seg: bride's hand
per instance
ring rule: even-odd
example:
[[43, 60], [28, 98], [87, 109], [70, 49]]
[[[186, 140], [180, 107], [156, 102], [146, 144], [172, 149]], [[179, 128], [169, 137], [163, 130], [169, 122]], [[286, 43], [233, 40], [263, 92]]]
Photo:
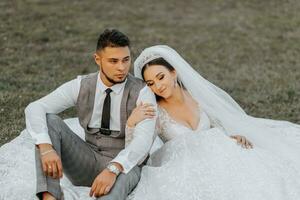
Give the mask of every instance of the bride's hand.
[[248, 148], [246, 149], [250, 148], [253, 148], [253, 144], [248, 140], [247, 141], [246, 137], [239, 135], [231, 135], [230, 137], [236, 140], [238, 144], [242, 146], [244, 148]]
[[135, 125], [139, 123], [139, 122], [145, 120], [143, 119], [151, 118], [155, 117], [156, 113], [153, 104], [147, 103], [143, 104], [142, 101], [132, 112], [127, 121], [127, 126], [130, 127], [135, 127]]

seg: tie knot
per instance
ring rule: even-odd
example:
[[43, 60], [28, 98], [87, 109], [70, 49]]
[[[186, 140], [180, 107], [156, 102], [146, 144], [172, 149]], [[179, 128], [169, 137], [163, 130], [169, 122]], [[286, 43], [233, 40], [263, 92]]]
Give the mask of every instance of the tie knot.
[[112, 91], [112, 89], [108, 88], [104, 91], [108, 94], [110, 94]]

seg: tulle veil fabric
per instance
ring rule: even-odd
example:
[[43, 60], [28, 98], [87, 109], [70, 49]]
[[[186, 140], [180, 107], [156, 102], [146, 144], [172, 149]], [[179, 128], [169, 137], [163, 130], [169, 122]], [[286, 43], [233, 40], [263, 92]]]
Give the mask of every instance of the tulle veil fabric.
[[187, 63], [175, 50], [168, 46], [164, 45], [157, 45], [145, 49], [134, 62], [134, 75], [137, 77], [142, 79], [141, 71], [143, 66], [150, 61], [156, 58], [162, 57], [175, 68], [179, 82], [181, 82], [194, 98], [199, 102], [201, 107], [206, 111], [212, 123], [219, 127], [224, 129], [227, 135], [238, 134], [246, 136], [255, 145], [271, 151], [277, 154], [285, 157], [295, 162], [298, 167], [300, 167], [300, 125], [285, 121], [257, 118], [248, 115], [234, 99], [226, 92], [204, 78]]

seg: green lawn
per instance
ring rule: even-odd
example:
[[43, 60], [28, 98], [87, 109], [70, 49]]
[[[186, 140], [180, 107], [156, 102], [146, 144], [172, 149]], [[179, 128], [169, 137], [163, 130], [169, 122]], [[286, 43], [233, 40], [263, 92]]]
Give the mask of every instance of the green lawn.
[[[92, 57], [98, 36], [105, 28], [117, 28], [127, 34], [132, 39], [132, 50], [134, 59], [142, 49], [148, 46], [156, 44], [167, 44], [173, 47], [181, 54], [205, 77], [231, 94], [242, 106], [251, 115], [276, 119], [282, 119], [300, 123], [300, 9], [300, 1], [264, 0], [200, 0], [138, 1], [134, 0], [118, 1], [101, 1], [97, 0], [81, 1], [53, 0], [49, 1], [37, 0], [1, 0], [0, 6], [0, 146], [15, 137], [25, 128], [24, 109], [30, 102], [43, 96], [64, 82], [74, 78], [79, 74], [85, 74], [97, 70]], [[75, 116], [73, 109], [63, 113], [64, 117]]]

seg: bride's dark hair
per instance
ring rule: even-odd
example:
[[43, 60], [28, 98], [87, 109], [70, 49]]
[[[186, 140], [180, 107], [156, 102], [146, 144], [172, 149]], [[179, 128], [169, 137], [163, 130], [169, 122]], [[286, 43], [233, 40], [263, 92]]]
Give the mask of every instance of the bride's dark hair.
[[161, 57], [154, 59], [150, 61], [146, 64], [143, 67], [141, 71], [141, 73], [144, 80], [144, 72], [146, 69], [147, 68], [150, 66], [155, 65], [161, 65], [167, 68], [170, 72], [175, 71], [175, 68], [167, 62], [164, 58]]
[[[141, 74], [144, 81], [144, 73], [145, 71], [149, 66], [158, 65], [164, 66], [166, 68], [171, 72], [175, 71], [175, 68], [163, 58], [161, 57], [154, 59], [150, 61], [146, 64], [143, 67], [141, 71]], [[178, 85], [182, 88], [185, 89], [184, 85], [178, 80], [177, 81]], [[159, 96], [155, 94], [156, 98], [157, 101], [161, 99], [162, 97]]]

